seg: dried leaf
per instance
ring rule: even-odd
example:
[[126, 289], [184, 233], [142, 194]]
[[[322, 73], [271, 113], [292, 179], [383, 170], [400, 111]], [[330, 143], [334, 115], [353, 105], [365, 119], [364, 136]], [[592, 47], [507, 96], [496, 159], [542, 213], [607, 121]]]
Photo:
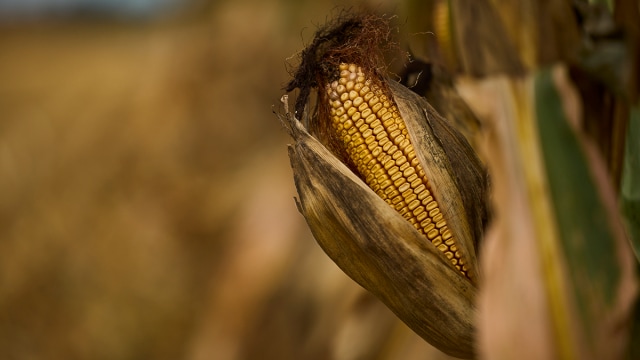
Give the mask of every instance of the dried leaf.
[[[459, 83], [461, 94], [483, 121], [487, 131], [486, 152], [487, 161], [492, 178], [493, 221], [488, 231], [481, 250], [482, 279], [478, 302], [478, 350], [481, 358], [494, 359], [543, 359], [555, 357], [554, 342], [554, 319], [543, 274], [544, 264], [540, 259], [541, 239], [554, 239], [554, 227], [549, 225], [548, 212], [543, 211], [550, 207], [546, 190], [541, 185], [541, 161], [531, 143], [532, 110], [532, 94], [531, 79], [510, 80], [504, 77], [497, 77], [478, 82], [468, 81]], [[476, 98], [470, 98], [468, 94], [475, 94]]]
[[480, 354], [488, 358], [576, 358], [585, 359], [622, 358], [629, 329], [629, 321], [637, 286], [628, 243], [620, 226], [620, 216], [615, 206], [615, 196], [602, 162], [594, 148], [578, 131], [576, 116], [581, 113], [570, 105], [577, 98], [560, 69], [542, 71], [523, 80], [496, 78], [473, 84], [475, 92], [483, 92], [490, 104], [489, 110], [479, 110], [489, 129], [488, 162], [492, 175], [495, 204], [495, 222], [486, 239], [482, 259], [484, 279], [479, 297], [480, 322], [479, 327]]

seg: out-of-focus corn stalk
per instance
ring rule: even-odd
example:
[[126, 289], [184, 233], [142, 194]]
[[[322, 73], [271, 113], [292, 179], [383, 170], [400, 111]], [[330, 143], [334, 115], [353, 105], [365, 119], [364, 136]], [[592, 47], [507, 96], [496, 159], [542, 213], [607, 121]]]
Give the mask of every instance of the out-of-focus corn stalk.
[[[487, 163], [492, 181], [494, 219], [480, 252], [481, 278], [478, 303], [478, 353], [482, 359], [614, 359], [640, 355], [639, 316], [635, 321], [637, 256], [640, 252], [640, 111], [638, 93], [640, 82], [640, 27], [639, 2], [630, 0], [592, 1], [484, 0], [408, 0], [404, 2], [411, 35], [407, 42], [415, 59], [428, 65], [432, 80], [420, 90], [439, 112], [459, 126]], [[456, 94], [456, 89], [480, 120], [479, 125]]]

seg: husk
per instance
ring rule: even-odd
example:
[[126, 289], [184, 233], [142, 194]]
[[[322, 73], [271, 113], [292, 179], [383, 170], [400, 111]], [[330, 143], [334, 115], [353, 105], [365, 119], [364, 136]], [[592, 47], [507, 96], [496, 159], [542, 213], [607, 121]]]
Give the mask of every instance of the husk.
[[431, 184], [432, 191], [439, 204], [449, 227], [451, 228], [464, 259], [469, 259], [470, 270], [469, 274], [472, 281], [476, 282], [478, 278], [478, 271], [476, 250], [483, 235], [483, 230], [488, 220], [487, 200], [488, 182], [486, 171], [466, 139], [432, 108], [428, 102], [405, 87], [393, 81], [388, 81], [391, 90], [402, 117], [405, 121], [410, 137], [419, 159]]
[[289, 113], [281, 118], [296, 142], [288, 148], [299, 198], [297, 203], [318, 243], [335, 263], [349, 276], [379, 298], [404, 322], [427, 341], [449, 355], [466, 358], [474, 356], [474, 328], [476, 283], [479, 277], [475, 248], [480, 237], [486, 216], [485, 204], [486, 176], [477, 158], [468, 143], [422, 99], [394, 82], [388, 82], [402, 116], [406, 121], [414, 147], [432, 185], [445, 217], [469, 266], [470, 280], [462, 275], [439, 250], [375, 193], [327, 148], [308, 133], [301, 123]]

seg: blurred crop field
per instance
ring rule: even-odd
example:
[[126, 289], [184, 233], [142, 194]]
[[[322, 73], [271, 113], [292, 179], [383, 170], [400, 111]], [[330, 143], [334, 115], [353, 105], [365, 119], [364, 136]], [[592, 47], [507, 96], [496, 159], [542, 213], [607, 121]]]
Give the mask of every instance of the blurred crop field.
[[[198, 2], [152, 18], [135, 19], [84, 14], [12, 18], [4, 15], [0, 28], [0, 359], [429, 359], [446, 358], [407, 329], [383, 306], [342, 273], [316, 245], [294, 203], [295, 191], [285, 145], [290, 141], [272, 111], [280, 106], [281, 88], [289, 78], [286, 65], [334, 10], [339, 2], [245, 1]], [[383, 11], [395, 4], [369, 4]]]

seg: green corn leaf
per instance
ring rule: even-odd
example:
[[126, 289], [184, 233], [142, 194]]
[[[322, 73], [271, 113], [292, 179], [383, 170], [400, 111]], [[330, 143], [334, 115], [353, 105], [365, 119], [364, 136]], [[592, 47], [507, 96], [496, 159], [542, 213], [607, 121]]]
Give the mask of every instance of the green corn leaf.
[[625, 153], [625, 157], [621, 190], [621, 199], [622, 209], [625, 219], [636, 257], [640, 262], [640, 140], [640, 107], [632, 107], [628, 127]]
[[[639, 266], [640, 266], [640, 141], [640, 108], [636, 106], [631, 108], [626, 142], [625, 157], [620, 197], [622, 210], [633, 249]], [[635, 316], [633, 320], [633, 326], [629, 343], [630, 345], [628, 356], [629, 359], [636, 359], [640, 358], [640, 301], [636, 301]]]
[[563, 100], [550, 70], [541, 70], [535, 80], [535, 108], [541, 144], [555, 216], [569, 280], [568, 290], [576, 308], [583, 352], [597, 358], [607, 355], [621, 354], [624, 344], [616, 333], [627, 321], [630, 301], [633, 285], [629, 281], [632, 271], [629, 261], [629, 246], [619, 230], [619, 216], [615, 208], [607, 208], [602, 195], [607, 191], [599, 187], [611, 186], [595, 180], [594, 157], [587, 157], [585, 141], [578, 137], [567, 121]]

